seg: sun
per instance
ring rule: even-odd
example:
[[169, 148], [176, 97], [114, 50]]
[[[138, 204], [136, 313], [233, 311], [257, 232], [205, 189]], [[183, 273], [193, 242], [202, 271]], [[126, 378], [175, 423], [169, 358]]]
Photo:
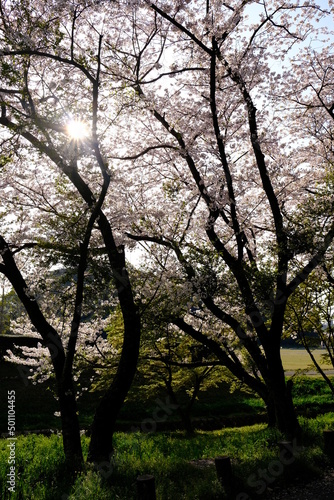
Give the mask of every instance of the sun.
[[78, 141], [85, 139], [89, 134], [89, 131], [87, 125], [83, 122], [82, 121], [73, 119], [74, 120], [69, 121], [66, 127], [67, 132], [71, 139]]

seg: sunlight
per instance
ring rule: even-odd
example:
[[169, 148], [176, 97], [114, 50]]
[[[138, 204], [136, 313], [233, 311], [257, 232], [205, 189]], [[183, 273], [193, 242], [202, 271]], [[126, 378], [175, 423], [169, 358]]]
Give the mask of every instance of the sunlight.
[[74, 140], [82, 140], [86, 138], [89, 134], [89, 131], [87, 126], [83, 121], [73, 119], [66, 126], [67, 132], [70, 137]]

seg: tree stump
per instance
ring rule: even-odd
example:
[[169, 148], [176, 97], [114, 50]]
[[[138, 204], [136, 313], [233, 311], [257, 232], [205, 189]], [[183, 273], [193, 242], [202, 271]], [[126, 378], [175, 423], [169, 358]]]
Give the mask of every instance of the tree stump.
[[334, 463], [334, 431], [332, 430], [325, 430], [324, 432], [323, 430], [324, 444], [324, 451], [328, 456], [329, 457], [332, 464]]
[[156, 500], [155, 483], [155, 479], [153, 475], [141, 475], [143, 476], [138, 476], [136, 481], [137, 483], [137, 488], [138, 500]]
[[215, 458], [215, 465], [218, 479], [223, 487], [224, 487], [226, 491], [231, 491], [233, 487], [233, 475], [230, 457], [228, 456], [220, 456]]

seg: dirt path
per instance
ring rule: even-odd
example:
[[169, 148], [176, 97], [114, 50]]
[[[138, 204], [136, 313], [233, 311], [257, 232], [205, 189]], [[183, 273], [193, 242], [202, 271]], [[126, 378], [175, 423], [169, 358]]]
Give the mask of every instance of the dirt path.
[[[300, 484], [283, 489], [277, 488], [267, 488], [265, 496], [266, 500], [334, 500], [334, 468], [328, 468], [325, 472], [323, 477], [318, 479], [313, 480], [304, 485]], [[193, 460], [189, 462], [195, 467], [201, 468], [205, 468], [214, 466], [214, 459], [204, 459], [200, 460]], [[241, 498], [240, 493], [235, 496], [235, 493], [233, 496], [233, 500]], [[251, 496], [247, 498], [251, 500]], [[242, 498], [246, 498], [246, 495]]]
[[334, 469], [332, 468], [327, 470], [323, 478], [314, 480], [305, 485], [299, 485], [295, 487], [290, 487], [285, 490], [277, 491], [278, 492], [273, 491], [269, 496], [271, 500], [334, 500]]

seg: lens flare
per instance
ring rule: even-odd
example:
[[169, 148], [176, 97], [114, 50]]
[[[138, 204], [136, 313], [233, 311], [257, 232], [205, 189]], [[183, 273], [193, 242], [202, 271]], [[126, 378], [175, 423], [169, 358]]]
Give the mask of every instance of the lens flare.
[[89, 134], [89, 132], [86, 124], [83, 122], [79, 120], [71, 120], [66, 126], [67, 132], [70, 137], [74, 140], [82, 140], [86, 138]]

